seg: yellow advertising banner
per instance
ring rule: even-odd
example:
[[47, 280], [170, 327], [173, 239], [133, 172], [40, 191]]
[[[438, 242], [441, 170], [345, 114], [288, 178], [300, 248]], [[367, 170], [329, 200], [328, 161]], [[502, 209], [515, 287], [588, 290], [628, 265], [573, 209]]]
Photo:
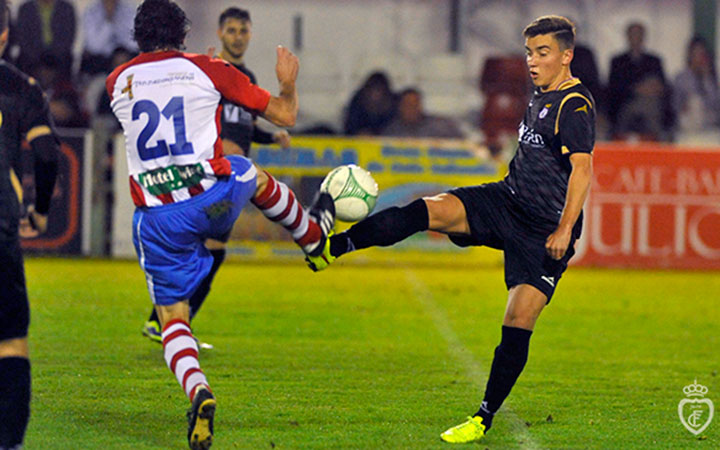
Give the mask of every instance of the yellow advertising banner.
[[[268, 146], [257, 146], [253, 148], [251, 156], [256, 163], [292, 188], [304, 206], [310, 205], [324, 176], [335, 167], [347, 164], [356, 164], [370, 171], [378, 184], [380, 192], [375, 212], [393, 206], [402, 206], [420, 197], [434, 195], [455, 187], [473, 185], [499, 180], [507, 169], [488, 157], [485, 150], [463, 141], [319, 137], [294, 137], [291, 148], [285, 150]], [[302, 260], [302, 253], [294, 244], [285, 230], [267, 220], [253, 207], [245, 207], [232, 232], [229, 253], [248, 258], [272, 259], [287, 258]], [[465, 264], [469, 262], [462, 256], [487, 258], [487, 251], [475, 249], [462, 249], [452, 245], [445, 236], [435, 233], [420, 233], [393, 247], [366, 250], [346, 259], [358, 262], [400, 262], [429, 263], [440, 258]], [[501, 253], [490, 252], [490, 261], [501, 261]], [[342, 230], [351, 225], [338, 222], [337, 229]]]

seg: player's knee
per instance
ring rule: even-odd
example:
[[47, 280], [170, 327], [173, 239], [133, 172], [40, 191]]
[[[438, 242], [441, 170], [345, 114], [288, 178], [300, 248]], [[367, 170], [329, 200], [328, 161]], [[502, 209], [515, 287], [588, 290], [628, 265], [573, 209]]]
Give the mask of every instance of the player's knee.
[[506, 316], [502, 324], [509, 327], [533, 330], [537, 317], [529, 315], [522, 315], [510, 314]]
[[260, 195], [264, 192], [268, 184], [269, 178], [266, 172], [259, 166], [255, 165], [257, 170], [256, 189], [254, 197], [258, 197]]
[[4, 340], [0, 341], [0, 358], [13, 357], [28, 357], [28, 344], [27, 337], [23, 337], [21, 338], [17, 338]]
[[525, 307], [523, 308], [511, 308], [507, 310], [504, 318], [503, 325], [516, 328], [520, 328], [529, 330], [533, 330], [541, 311], [530, 307]]
[[429, 226], [430, 230], [449, 233], [469, 233], [469, 228], [463, 203], [455, 196], [447, 193], [443, 193], [432, 197], [427, 197], [423, 198], [428, 208]]
[[213, 239], [208, 239], [205, 241], [205, 245], [208, 250], [222, 250], [226, 248], [226, 243], [224, 242]]
[[189, 303], [187, 299], [170, 305], [157, 305], [155, 306], [161, 326], [164, 328], [166, 324], [173, 320], [178, 319], [188, 323], [190, 322]]

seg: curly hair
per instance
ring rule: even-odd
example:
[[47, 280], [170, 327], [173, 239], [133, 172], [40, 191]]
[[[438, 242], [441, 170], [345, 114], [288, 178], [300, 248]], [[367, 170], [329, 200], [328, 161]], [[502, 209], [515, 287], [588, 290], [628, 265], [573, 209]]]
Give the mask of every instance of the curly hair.
[[137, 9], [134, 21], [134, 38], [141, 52], [150, 52], [162, 49], [184, 49], [184, 40], [190, 28], [190, 22], [181, 8], [171, 0], [145, 0]]

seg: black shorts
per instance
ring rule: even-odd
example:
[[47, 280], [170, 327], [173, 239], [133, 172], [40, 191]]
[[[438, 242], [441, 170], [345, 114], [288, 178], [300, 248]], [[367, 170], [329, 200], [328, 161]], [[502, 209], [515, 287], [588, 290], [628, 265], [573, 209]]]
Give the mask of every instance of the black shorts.
[[548, 255], [545, 246], [546, 239], [555, 229], [554, 224], [539, 222], [529, 216], [516, 204], [508, 187], [502, 181], [483, 185], [454, 189], [448, 192], [456, 196], [463, 202], [471, 232], [470, 236], [449, 236], [452, 242], [460, 246], [485, 246], [504, 250], [505, 280], [508, 289], [520, 284], [528, 284], [534, 286], [546, 295], [549, 302], [570, 258], [574, 255], [574, 244], [579, 234], [579, 226], [575, 226], [567, 254], [560, 260], [555, 260]]
[[29, 305], [26, 291], [23, 261], [19, 240], [15, 238], [10, 240], [0, 240], [0, 284], [2, 291], [0, 302], [0, 340], [27, 337], [29, 322]]

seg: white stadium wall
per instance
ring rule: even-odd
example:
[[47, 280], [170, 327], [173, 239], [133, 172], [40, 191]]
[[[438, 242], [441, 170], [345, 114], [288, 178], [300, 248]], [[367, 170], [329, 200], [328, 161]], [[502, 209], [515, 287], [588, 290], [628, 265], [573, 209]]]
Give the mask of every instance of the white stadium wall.
[[[330, 120], [339, 126], [341, 109], [364, 76], [375, 67], [383, 66], [392, 76], [398, 89], [415, 83], [430, 89], [440, 83], [423, 83], [417, 75], [425, 69], [424, 63], [431, 55], [441, 55], [448, 50], [450, 0], [248, 0], [239, 2], [231, 0], [177, 0], [194, 23], [188, 39], [188, 51], [204, 52], [209, 45], [216, 45], [217, 18], [222, 10], [230, 6], [240, 6], [250, 10], [254, 24], [254, 36], [246, 60], [256, 74], [261, 85], [275, 89], [274, 49], [277, 44], [293, 45], [293, 24], [297, 17], [302, 17], [303, 49], [299, 53], [301, 57], [300, 92], [305, 94], [305, 107], [302, 112], [306, 117]], [[625, 48], [624, 28], [632, 20], [639, 20], [648, 26], [647, 47], [662, 57], [668, 77], [673, 78], [684, 65], [686, 44], [692, 33], [692, 0], [461, 0], [461, 55], [451, 60], [462, 65], [452, 77], [450, 92], [466, 104], [459, 105], [455, 114], [460, 115], [467, 109], [478, 109], [482, 100], [477, 92], [476, 81], [483, 60], [494, 53], [522, 53], [521, 28], [534, 18], [542, 14], [555, 13], [570, 16], [579, 24], [579, 41], [593, 45], [603, 79], [607, 76], [610, 57]], [[92, 0], [73, 0], [79, 15]], [[83, 31], [79, 28], [76, 49], [80, 53]], [[442, 113], [449, 113], [453, 108], [443, 107]], [[15, 1], [12, 6], [16, 10], [22, 1]], [[437, 76], [447, 77], [446, 72]]]

